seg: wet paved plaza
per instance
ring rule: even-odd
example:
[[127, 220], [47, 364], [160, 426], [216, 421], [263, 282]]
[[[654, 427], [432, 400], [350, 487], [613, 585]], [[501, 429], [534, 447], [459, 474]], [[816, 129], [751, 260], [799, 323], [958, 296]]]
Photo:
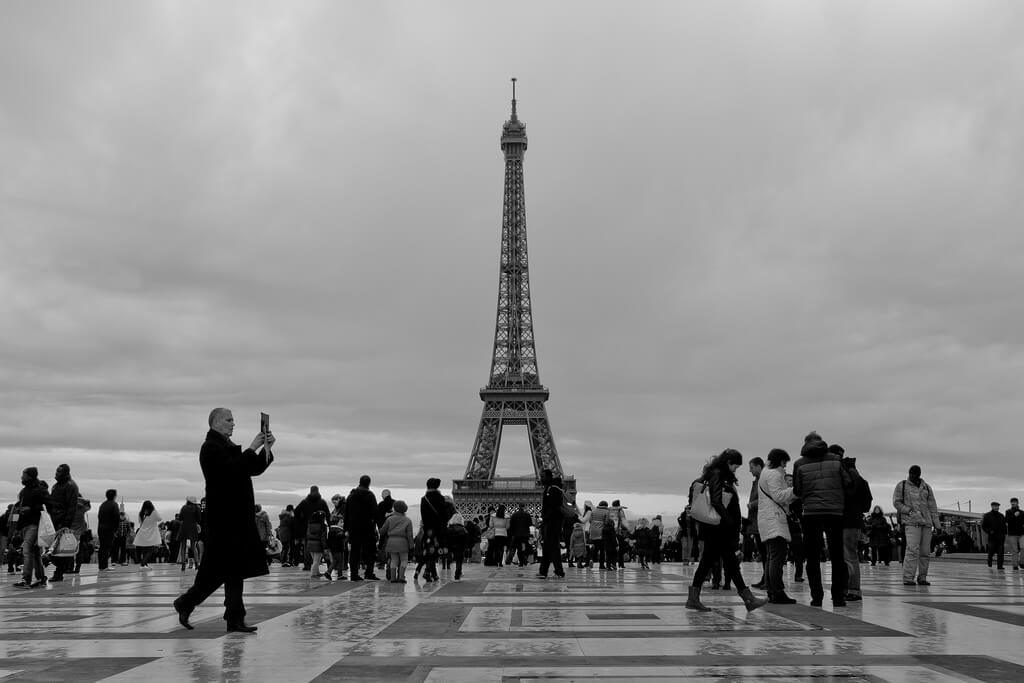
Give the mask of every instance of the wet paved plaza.
[[[224, 634], [219, 592], [193, 614], [194, 632], [181, 629], [169, 604], [194, 576], [173, 565], [119, 567], [99, 577], [94, 564], [69, 581], [30, 591], [11, 587], [18, 575], [9, 575], [0, 592], [0, 681], [423, 681], [509, 682], [514, 681], [773, 681], [1024, 681], [1024, 572], [998, 572], [982, 564], [933, 560], [930, 587], [903, 587], [900, 567], [863, 567], [864, 601], [844, 608], [810, 608], [807, 584], [786, 583], [799, 605], [766, 607], [748, 614], [734, 593], [705, 590], [704, 597], [713, 612], [699, 613], [682, 608], [692, 567], [669, 563], [648, 572], [632, 568], [617, 572], [569, 569], [566, 580], [536, 580], [536, 564], [527, 570], [469, 565], [462, 583], [443, 576], [439, 584], [407, 584], [311, 581], [300, 570], [275, 567], [270, 576], [245, 583], [249, 622], [260, 625], [257, 635]], [[746, 563], [743, 575], [756, 581], [757, 568]]]

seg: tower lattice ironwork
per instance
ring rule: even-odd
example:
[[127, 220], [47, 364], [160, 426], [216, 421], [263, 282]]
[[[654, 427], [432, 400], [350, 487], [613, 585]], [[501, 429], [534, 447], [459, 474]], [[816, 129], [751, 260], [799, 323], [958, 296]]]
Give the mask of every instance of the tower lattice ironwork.
[[[539, 513], [541, 494], [540, 475], [547, 468], [556, 476], [562, 476], [567, 490], [573, 496], [576, 490], [575, 479], [564, 475], [554, 441], [546, 408], [549, 392], [540, 382], [535, 344], [529, 276], [523, 164], [527, 143], [526, 126], [518, 117], [514, 77], [511, 116], [503, 125], [500, 147], [504, 154], [505, 168], [497, 311], [492, 359], [488, 385], [479, 391], [484, 407], [464, 479], [455, 481], [453, 491], [455, 504], [464, 515], [483, 514], [489, 506], [505, 505], [512, 508], [520, 502], [526, 503], [531, 512]], [[496, 469], [503, 428], [507, 425], [526, 425], [532, 458], [533, 476], [517, 477], [496, 477]]]

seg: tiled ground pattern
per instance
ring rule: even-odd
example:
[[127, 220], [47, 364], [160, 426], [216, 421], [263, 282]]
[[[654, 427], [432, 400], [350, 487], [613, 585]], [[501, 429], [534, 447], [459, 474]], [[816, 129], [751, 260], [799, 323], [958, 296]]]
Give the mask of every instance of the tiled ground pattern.
[[[16, 575], [0, 587], [0, 681], [369, 681], [463, 681], [503, 683], [514, 681], [771, 681], [1023, 681], [1024, 672], [1024, 572], [999, 572], [977, 563], [935, 561], [929, 587], [903, 587], [899, 567], [863, 567], [864, 601], [844, 608], [811, 608], [806, 585], [786, 580], [799, 604], [746, 612], [735, 593], [705, 590], [705, 602], [714, 610], [704, 614], [682, 608], [693, 567], [670, 563], [649, 571], [570, 570], [565, 580], [534, 578], [535, 569], [468, 567], [462, 583], [443, 576], [440, 584], [405, 584], [310, 581], [300, 570], [275, 568], [270, 576], [245, 584], [249, 621], [261, 626], [257, 635], [224, 634], [219, 592], [193, 615], [194, 631], [180, 629], [169, 602], [192, 582], [193, 573], [173, 566], [119, 567], [98, 577], [94, 566], [63, 583], [28, 591], [11, 587]], [[759, 570], [748, 563], [743, 570], [749, 579]]]

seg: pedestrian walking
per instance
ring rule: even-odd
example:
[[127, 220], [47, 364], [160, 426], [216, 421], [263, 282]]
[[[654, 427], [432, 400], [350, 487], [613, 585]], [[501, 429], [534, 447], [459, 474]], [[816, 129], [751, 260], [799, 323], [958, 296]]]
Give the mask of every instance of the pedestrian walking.
[[215, 591], [223, 585], [225, 594], [225, 619], [227, 632], [252, 633], [258, 627], [246, 624], [243, 597], [243, 583], [245, 579], [265, 575], [269, 572], [263, 547], [260, 542], [253, 514], [255, 504], [252, 477], [262, 475], [274, 460], [271, 448], [276, 440], [270, 431], [259, 433], [245, 451], [231, 440], [235, 424], [232, 412], [225, 408], [215, 408], [209, 415], [209, 431], [198, 455], [205, 482], [205, 512], [202, 522], [206, 546], [193, 586], [174, 601], [174, 608], [183, 627], [192, 629], [189, 619], [190, 614]]

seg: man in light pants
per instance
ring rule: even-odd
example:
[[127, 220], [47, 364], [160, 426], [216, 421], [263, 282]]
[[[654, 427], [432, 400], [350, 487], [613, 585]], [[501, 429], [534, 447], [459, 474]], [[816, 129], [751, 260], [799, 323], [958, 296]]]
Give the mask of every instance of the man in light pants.
[[1021, 539], [1024, 534], [1024, 510], [1020, 509], [1018, 499], [1015, 497], [1010, 499], [1010, 507], [1005, 514], [1007, 526], [1006, 552], [1013, 570], [1019, 570], [1024, 559], [1021, 555]]
[[932, 534], [939, 522], [937, 503], [931, 488], [921, 477], [921, 467], [913, 464], [909, 469], [909, 477], [896, 485], [893, 496], [893, 503], [905, 528], [906, 550], [903, 566], [903, 582], [906, 587], [916, 585], [928, 586], [927, 576], [930, 560], [929, 556]]

